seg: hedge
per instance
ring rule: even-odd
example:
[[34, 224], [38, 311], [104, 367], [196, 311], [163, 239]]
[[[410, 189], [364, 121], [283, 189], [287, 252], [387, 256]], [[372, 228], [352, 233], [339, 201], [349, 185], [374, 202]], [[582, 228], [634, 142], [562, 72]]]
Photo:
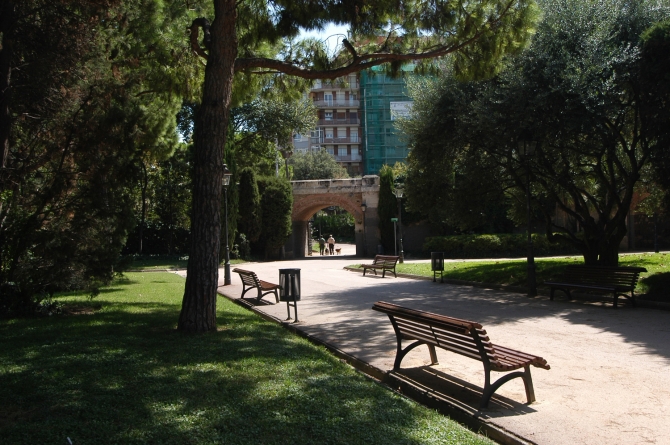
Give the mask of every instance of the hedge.
[[[444, 252], [446, 258], [454, 259], [459, 258], [483, 258], [522, 257], [527, 255], [527, 234], [483, 234], [481, 235], [463, 235], [427, 237], [423, 245], [424, 253], [437, 252]], [[533, 250], [534, 255], [539, 256], [566, 255], [579, 254], [578, 250], [573, 247], [549, 242], [545, 235], [532, 234]]]

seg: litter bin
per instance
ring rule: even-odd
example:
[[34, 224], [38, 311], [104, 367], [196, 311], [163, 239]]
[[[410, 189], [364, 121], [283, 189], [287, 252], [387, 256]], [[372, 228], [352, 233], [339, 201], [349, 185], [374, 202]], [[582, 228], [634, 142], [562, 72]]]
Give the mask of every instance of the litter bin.
[[441, 279], [440, 282], [443, 282], [444, 260], [444, 252], [431, 252], [431, 268], [433, 272], [434, 276], [434, 282], [436, 282], [436, 274], [439, 270]]
[[291, 320], [290, 313], [290, 306], [294, 306], [295, 318], [295, 322], [298, 322], [297, 303], [300, 299], [300, 290], [301, 286], [300, 273], [301, 269], [293, 268], [291, 269], [279, 269], [279, 285], [281, 286], [280, 291], [279, 300], [287, 302], [287, 308], [288, 316], [287, 320]]

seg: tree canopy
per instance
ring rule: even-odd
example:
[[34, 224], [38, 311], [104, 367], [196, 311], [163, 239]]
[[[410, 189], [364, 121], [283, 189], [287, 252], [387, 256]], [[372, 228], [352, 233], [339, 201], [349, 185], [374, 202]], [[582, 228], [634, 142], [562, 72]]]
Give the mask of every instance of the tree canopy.
[[[213, 0], [214, 14], [211, 23], [205, 16], [194, 20], [190, 29], [193, 50], [206, 60], [205, 79], [201, 104], [195, 127], [193, 215], [191, 245], [186, 285], [178, 329], [187, 332], [202, 332], [216, 329], [215, 309], [218, 268], [216, 251], [219, 245], [220, 223], [217, 206], [220, 201], [223, 152], [228, 133], [233, 86], [236, 73], [271, 76], [277, 88], [294, 79], [333, 79], [386, 63], [392, 71], [407, 62], [416, 62], [420, 70], [428, 71], [432, 59], [457, 53], [455, 66], [460, 75], [473, 75], [494, 72], [503, 55], [522, 49], [530, 34], [537, 11], [532, 0], [425, 1], [353, 0], [316, 2], [309, 0], [242, 2], [234, 0]], [[350, 38], [343, 41], [343, 48], [335, 59], [329, 59], [323, 46], [309, 40], [301, 42], [295, 41], [301, 30], [323, 29], [328, 22], [350, 25]], [[277, 58], [269, 58], [259, 53], [260, 49], [276, 45], [280, 48]]]
[[335, 179], [348, 178], [347, 170], [338, 163], [332, 155], [322, 148], [321, 150], [317, 151], [297, 152], [291, 158], [289, 163], [293, 168], [293, 179], [298, 180]]
[[[528, 51], [510, 59], [505, 69], [492, 80], [463, 83], [456, 78], [454, 69], [427, 89], [414, 88], [415, 106], [414, 118], [401, 124], [411, 139], [410, 168], [408, 197], [413, 209], [429, 209], [436, 219], [445, 218], [442, 209], [455, 209], [461, 220], [466, 218], [458, 203], [466, 202], [477, 210], [479, 196], [508, 196], [521, 204], [529, 186], [533, 199], [533, 210], [544, 220], [547, 236], [552, 240], [571, 244], [582, 252], [587, 263], [617, 264], [619, 245], [626, 234], [626, 220], [635, 192], [635, 186], [653, 155], [667, 149], [667, 144], [658, 134], [658, 123], [646, 117], [664, 111], [668, 98], [664, 78], [651, 83], [642, 77], [641, 34], [656, 22], [667, 18], [670, 10], [664, 2], [612, 0], [602, 1], [564, 0], [542, 0], [543, 19]], [[536, 148], [532, 155], [524, 156], [520, 146], [534, 141]], [[516, 209], [516, 220], [522, 213], [520, 204]]]
[[2, 296], [14, 295], [11, 302], [3, 301], [4, 308], [29, 305], [35, 295], [45, 295], [63, 288], [93, 288], [111, 278], [117, 258], [134, 223], [134, 189], [141, 176], [141, 167], [147, 159], [163, 160], [176, 148], [175, 118], [181, 99], [193, 93], [189, 79], [195, 79], [200, 68], [193, 64], [188, 43], [177, 29], [186, 27], [186, 11], [169, 2], [154, 0], [119, 1], [9, 0], [0, 3], [0, 143], [2, 147], [0, 169], [0, 281], [3, 285]]

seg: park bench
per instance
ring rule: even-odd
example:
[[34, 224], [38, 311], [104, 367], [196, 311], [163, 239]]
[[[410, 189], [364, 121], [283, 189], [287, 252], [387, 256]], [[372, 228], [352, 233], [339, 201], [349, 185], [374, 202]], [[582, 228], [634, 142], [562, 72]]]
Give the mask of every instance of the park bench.
[[377, 276], [377, 270], [382, 270], [382, 278], [384, 277], [387, 270], [393, 272], [395, 277], [397, 277], [396, 272], [396, 265], [400, 256], [380, 255], [376, 255], [374, 259], [372, 264], [360, 264], [363, 269], [363, 277], [368, 269], [373, 271]]
[[[456, 353], [483, 362], [485, 374], [485, 383], [480, 408], [486, 408], [491, 397], [500, 386], [513, 379], [519, 377], [523, 379], [527, 400], [529, 404], [536, 400], [530, 370], [530, 365], [548, 370], [550, 367], [543, 358], [497, 345], [492, 344], [481, 324], [419, 310], [411, 309], [386, 302], [378, 301], [371, 308], [387, 314], [395, 331], [397, 343], [397, 351], [393, 369], [398, 370], [403, 359], [412, 349], [424, 344], [428, 346], [432, 364], [438, 364], [435, 347]], [[509, 372], [492, 384], [490, 375], [491, 371]], [[416, 340], [403, 349], [402, 340]], [[521, 368], [525, 371], [510, 372]]]
[[233, 271], [239, 274], [243, 284], [243, 290], [240, 298], [244, 298], [244, 294], [248, 291], [255, 288], [258, 292], [257, 297], [257, 302], [260, 302], [263, 296], [274, 293], [276, 302], [279, 302], [279, 297], [277, 291], [281, 286], [276, 284], [270, 283], [259, 279], [255, 272], [237, 268], [233, 269]]
[[567, 266], [562, 276], [544, 283], [550, 286], [550, 300], [554, 299], [554, 292], [557, 288], [565, 293], [572, 300], [571, 290], [582, 290], [588, 293], [612, 294], [614, 308], [617, 308], [618, 299], [620, 295], [629, 299], [635, 307], [635, 298], [634, 291], [641, 272], [647, 272], [644, 267], [617, 267], [577, 265]]

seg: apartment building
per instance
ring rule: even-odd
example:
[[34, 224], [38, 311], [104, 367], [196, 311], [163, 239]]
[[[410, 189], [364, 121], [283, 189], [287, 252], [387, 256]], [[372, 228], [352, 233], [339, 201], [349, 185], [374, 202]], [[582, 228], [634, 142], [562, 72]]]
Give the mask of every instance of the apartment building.
[[346, 168], [350, 176], [358, 176], [362, 174], [363, 168], [362, 162], [360, 104], [359, 93], [359, 80], [355, 73], [346, 78], [333, 81], [317, 81], [310, 91], [309, 96], [318, 110], [318, 117], [317, 126], [311, 133], [308, 141], [303, 135], [293, 141], [296, 149], [303, 150], [305, 146], [307, 150], [319, 150], [323, 148], [335, 158], [342, 166]]
[[351, 74], [345, 79], [338, 79], [334, 81], [317, 81], [308, 95], [318, 109], [318, 120], [316, 128], [308, 135], [296, 135], [293, 142], [295, 151], [302, 151], [326, 149], [348, 172], [350, 176], [360, 176], [368, 174], [378, 174], [382, 164], [390, 165], [405, 161], [408, 153], [407, 145], [397, 133], [393, 122], [398, 116], [408, 113], [412, 105], [411, 99], [407, 96], [406, 83], [406, 76], [411, 74], [413, 67], [409, 66], [400, 77], [392, 78], [384, 74], [379, 67], [359, 74]]

